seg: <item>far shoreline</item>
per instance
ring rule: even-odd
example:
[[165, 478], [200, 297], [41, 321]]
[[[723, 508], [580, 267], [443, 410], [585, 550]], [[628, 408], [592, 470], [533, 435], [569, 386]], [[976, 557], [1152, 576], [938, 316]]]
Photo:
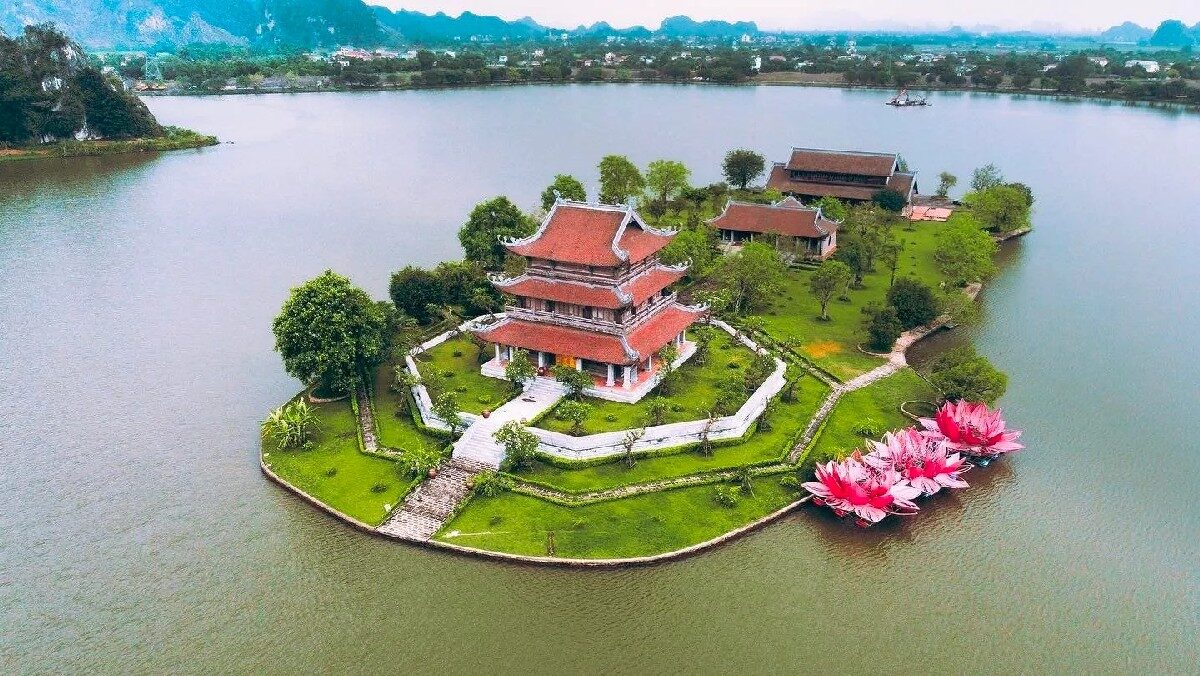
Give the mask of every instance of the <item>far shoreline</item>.
[[[399, 86], [339, 86], [291, 88], [245, 89], [210, 91], [141, 91], [136, 93], [139, 97], [152, 98], [239, 96], [249, 95], [375, 92], [389, 92], [475, 90], [510, 87], [542, 86], [643, 85], [702, 86], [743, 88], [756, 87], [790, 87], [894, 92], [897, 88], [890, 85], [856, 84], [834, 82], [794, 81], [762, 79], [731, 83], [704, 81], [673, 81], [638, 79], [629, 80], [573, 81], [540, 81], [475, 83], [459, 85]], [[987, 89], [938, 85], [915, 87], [916, 91], [993, 95], [1054, 99], [1068, 101], [1119, 104], [1156, 109], [1172, 109], [1184, 112], [1200, 112], [1200, 105], [1181, 101], [1162, 101], [1147, 99], [1129, 99], [1110, 96], [1063, 92], [1047, 89], [1031, 89], [1021, 90], [1010, 88]]]
[[98, 156], [193, 149], [218, 145], [221, 141], [215, 136], [202, 134], [188, 129], [170, 128], [164, 136], [123, 139], [95, 139], [79, 141], [66, 141], [46, 144], [39, 146], [0, 149], [0, 163], [31, 160]]

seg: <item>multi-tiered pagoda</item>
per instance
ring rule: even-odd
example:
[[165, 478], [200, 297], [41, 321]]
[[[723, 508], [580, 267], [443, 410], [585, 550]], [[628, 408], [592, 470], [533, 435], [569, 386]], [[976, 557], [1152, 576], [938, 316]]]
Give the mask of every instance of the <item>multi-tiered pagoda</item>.
[[631, 206], [600, 205], [558, 200], [534, 235], [505, 242], [506, 249], [526, 260], [526, 270], [519, 276], [491, 280], [508, 298], [504, 319], [474, 331], [481, 338], [495, 345], [495, 359], [484, 366], [484, 372], [496, 375], [517, 348], [529, 351], [541, 370], [557, 365], [583, 370], [593, 375], [596, 395], [628, 400], [638, 398], [652, 387], [657, 353], [669, 343], [677, 344], [681, 357], [691, 353], [692, 345], [685, 340], [685, 330], [702, 315], [703, 309], [679, 304], [670, 287], [685, 274], [686, 266], [668, 266], [659, 262], [659, 254], [676, 233], [648, 226]]

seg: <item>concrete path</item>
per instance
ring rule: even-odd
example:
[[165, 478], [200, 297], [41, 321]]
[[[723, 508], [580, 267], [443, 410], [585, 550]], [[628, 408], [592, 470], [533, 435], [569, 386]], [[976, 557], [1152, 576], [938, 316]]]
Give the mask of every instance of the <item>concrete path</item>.
[[454, 445], [453, 457], [477, 462], [495, 469], [499, 467], [505, 456], [504, 447], [493, 439], [493, 434], [502, 426], [511, 421], [530, 421], [552, 407], [566, 394], [564, 387], [552, 379], [539, 377], [522, 394], [499, 407], [486, 418], [481, 418], [467, 429]]
[[491, 468], [469, 460], [451, 458], [440, 464], [435, 478], [426, 480], [408, 495], [400, 509], [396, 510], [378, 529], [382, 533], [395, 537], [417, 541], [428, 541], [456, 511], [458, 506], [470, 493], [475, 475]]

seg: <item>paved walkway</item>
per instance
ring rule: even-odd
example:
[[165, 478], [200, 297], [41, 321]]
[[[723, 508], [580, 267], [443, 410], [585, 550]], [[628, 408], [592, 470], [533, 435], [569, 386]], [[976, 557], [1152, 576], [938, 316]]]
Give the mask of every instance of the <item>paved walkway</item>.
[[402, 505], [377, 529], [382, 533], [395, 537], [417, 541], [428, 541], [456, 511], [458, 506], [467, 496], [471, 490], [475, 476], [490, 468], [468, 460], [452, 458], [439, 464], [436, 477], [425, 481], [409, 494]]
[[564, 387], [552, 379], [539, 377], [522, 394], [499, 407], [486, 418], [481, 418], [465, 430], [463, 434], [454, 445], [453, 457], [474, 461], [495, 469], [499, 468], [505, 456], [504, 447], [493, 439], [493, 434], [502, 426], [511, 421], [527, 421], [535, 418], [555, 405], [565, 394]]

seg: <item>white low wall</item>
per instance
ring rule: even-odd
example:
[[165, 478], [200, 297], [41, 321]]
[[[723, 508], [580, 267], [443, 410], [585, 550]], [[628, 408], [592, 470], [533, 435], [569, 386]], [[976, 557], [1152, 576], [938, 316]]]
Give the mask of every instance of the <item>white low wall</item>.
[[[550, 455], [570, 459], [589, 459], [624, 454], [622, 442], [628, 430], [602, 433], [578, 437], [543, 429], [529, 427], [539, 437], [539, 450]], [[775, 357], [776, 368], [764, 382], [733, 415], [715, 419], [709, 431], [709, 439], [715, 441], [743, 437], [762, 413], [770, 400], [782, 390], [785, 384], [786, 363]], [[647, 427], [644, 435], [633, 447], [634, 452], [672, 448], [700, 441], [708, 420], [695, 420]], [[448, 431], [450, 427], [433, 412], [431, 399], [424, 385], [419, 383], [412, 390], [420, 413], [427, 426]], [[413, 356], [447, 341], [454, 331], [447, 331], [412, 349], [406, 357], [407, 368], [414, 377], [421, 378]], [[713, 319], [712, 324], [738, 338], [741, 343], [757, 353], [765, 353], [764, 349], [723, 321]], [[468, 427], [482, 418], [477, 415], [465, 413], [460, 415]], [[457, 329], [463, 332], [476, 323], [479, 319], [463, 322]], [[679, 357], [680, 364], [694, 353], [694, 349]], [[500, 318], [502, 313], [490, 317]]]
[[[622, 443], [628, 430], [581, 436], [575, 436], [538, 428], [530, 428], [539, 438], [539, 450], [550, 455], [570, 459], [588, 459], [623, 454], [625, 450]], [[709, 439], [714, 441], [742, 437], [762, 414], [770, 400], [782, 390], [785, 384], [786, 363], [776, 357], [776, 368], [735, 414], [715, 419], [709, 431]], [[672, 448], [700, 441], [708, 420], [696, 420], [648, 427], [644, 435], [633, 447], [634, 452]], [[757, 353], [766, 352], [747, 337], [739, 335], [736, 330], [725, 322], [713, 320], [714, 325], [739, 338], [742, 343]]]

